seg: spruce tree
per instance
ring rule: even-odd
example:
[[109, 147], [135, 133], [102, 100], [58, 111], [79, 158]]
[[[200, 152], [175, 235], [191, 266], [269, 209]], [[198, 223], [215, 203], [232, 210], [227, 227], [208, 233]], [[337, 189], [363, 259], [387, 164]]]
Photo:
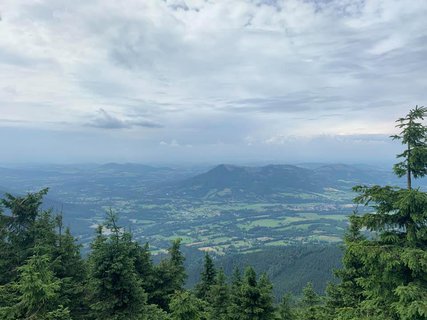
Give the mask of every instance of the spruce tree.
[[275, 310], [273, 302], [274, 301], [273, 290], [273, 286], [266, 273], [263, 273], [260, 278], [258, 283], [258, 287], [260, 292], [260, 304], [263, 311], [258, 318], [264, 320], [269, 320], [273, 318], [273, 313], [274, 315]]
[[301, 311], [301, 317], [300, 315], [301, 320], [318, 320], [319, 312], [320, 297], [319, 296], [314, 290], [313, 286], [311, 282], [309, 282], [303, 289], [303, 295], [301, 303], [302, 310]]
[[409, 112], [407, 116], [398, 120], [398, 126], [402, 131], [392, 138], [401, 140], [405, 147], [405, 151], [398, 155], [403, 161], [395, 165], [394, 170], [398, 176], [406, 176], [406, 188], [387, 186], [358, 186], [353, 189], [360, 194], [355, 199], [356, 203], [371, 207], [374, 212], [361, 215], [353, 218], [359, 228], [365, 228], [371, 233], [369, 238], [350, 242], [346, 250], [346, 256], [351, 256], [352, 264], [358, 265], [356, 272], [352, 275], [344, 267], [344, 275], [353, 277], [355, 284], [348, 287], [340, 286], [344, 295], [354, 302], [347, 305], [352, 308], [352, 315], [361, 319], [409, 319], [414, 320], [427, 319], [427, 272], [425, 267], [427, 263], [427, 194], [419, 189], [412, 189], [412, 178], [418, 178], [423, 176], [427, 173], [426, 128], [422, 121], [426, 113], [426, 109], [417, 107]]
[[179, 291], [172, 297], [170, 305], [171, 313], [173, 320], [199, 320], [203, 319], [205, 315], [203, 310], [205, 305], [202, 300], [199, 299], [194, 296], [188, 291]]
[[427, 173], [427, 127], [422, 122], [427, 112], [427, 108], [415, 106], [415, 108], [410, 110], [406, 116], [397, 120], [398, 124], [397, 127], [402, 130], [399, 134], [392, 136], [393, 139], [400, 140], [406, 147], [404, 151], [396, 157], [403, 158], [403, 161], [398, 163], [394, 166], [394, 172], [400, 177], [407, 175], [407, 188], [412, 189], [412, 177], [417, 178], [424, 177]]
[[266, 277], [260, 279], [260, 285], [257, 280], [255, 271], [252, 267], [248, 267], [245, 271], [244, 277], [240, 291], [240, 295], [237, 307], [237, 312], [239, 319], [246, 320], [264, 320], [272, 318], [274, 310], [272, 305], [271, 290], [271, 284]]
[[85, 285], [87, 280], [87, 270], [86, 265], [80, 254], [81, 245], [77, 244], [77, 240], [73, 237], [69, 228], [65, 228], [65, 232], [58, 231], [57, 236], [57, 243], [52, 253], [53, 267], [54, 274], [61, 280], [60, 298], [64, 305], [67, 306], [70, 311], [70, 315], [74, 318], [81, 318], [83, 314], [87, 312], [88, 308], [85, 299], [81, 299], [86, 295]]
[[283, 297], [278, 309], [279, 317], [280, 320], [295, 320], [295, 315], [294, 311], [292, 307], [292, 300], [291, 302], [292, 296], [289, 294], [285, 294]]
[[[18, 295], [18, 302], [10, 309], [11, 313], [17, 319], [23, 318], [28, 319], [34, 318], [37, 319], [45, 319], [49, 313], [59, 309], [64, 309], [59, 304], [59, 292], [61, 284], [60, 280], [54, 276], [51, 265], [51, 262], [48, 255], [41, 255], [37, 253], [27, 260], [26, 264], [18, 268], [19, 274], [19, 278], [16, 284], [16, 288]], [[63, 313], [69, 314], [69, 310], [63, 310]]]
[[36, 244], [36, 234], [44, 236], [42, 232], [36, 232], [36, 222], [43, 212], [40, 208], [43, 198], [47, 193], [49, 189], [44, 189], [38, 192], [16, 197], [8, 193], [5, 194], [5, 198], [0, 200], [0, 204], [10, 213], [7, 215], [0, 212], [1, 217], [0, 222], [2, 241], [3, 257], [0, 267], [2, 267], [0, 274], [0, 284], [5, 284], [16, 279], [18, 267], [22, 266], [27, 259], [33, 255], [33, 249]]
[[242, 282], [241, 273], [238, 267], [234, 267], [231, 281], [230, 296], [230, 303], [228, 309], [228, 318], [231, 320], [238, 320], [240, 317], [241, 296]]
[[216, 276], [215, 283], [211, 287], [208, 300], [210, 302], [211, 308], [209, 319], [214, 320], [227, 320], [228, 318], [229, 298], [230, 298], [228, 285], [227, 284], [225, 275], [223, 269], [220, 269]]
[[151, 304], [155, 304], [159, 306], [165, 311], [169, 311], [170, 300], [175, 293], [182, 290], [185, 282], [186, 276], [184, 264], [184, 257], [180, 249], [181, 240], [179, 239], [173, 241], [171, 246], [168, 250], [169, 256], [167, 259], [162, 260], [159, 264], [154, 267], [154, 274], [152, 288], [148, 293], [148, 302]]
[[345, 250], [342, 262], [343, 265], [341, 269], [335, 271], [335, 274], [340, 281], [340, 284], [329, 284], [327, 288], [327, 295], [326, 308], [331, 318], [339, 314], [341, 318], [356, 318], [361, 316], [359, 305], [363, 298], [363, 289], [358, 282], [366, 274], [363, 263], [358, 257], [357, 253], [360, 247], [361, 241], [366, 239], [361, 233], [356, 212], [349, 218], [350, 225], [344, 237], [344, 246]]
[[103, 226], [98, 229], [97, 236], [92, 245], [92, 251], [89, 257], [89, 280], [91, 295], [91, 307], [93, 315], [96, 319], [142, 319], [147, 296], [143, 290], [141, 281], [135, 268], [134, 244], [130, 234], [122, 230], [117, 224], [117, 216], [110, 211], [106, 226], [111, 235], [108, 236], [103, 234]]
[[201, 274], [201, 278], [199, 283], [197, 284], [196, 289], [196, 296], [201, 299], [205, 300], [208, 298], [211, 287], [215, 284], [216, 272], [216, 270], [213, 261], [211, 257], [207, 252], [205, 255], [204, 261], [204, 265], [203, 270]]

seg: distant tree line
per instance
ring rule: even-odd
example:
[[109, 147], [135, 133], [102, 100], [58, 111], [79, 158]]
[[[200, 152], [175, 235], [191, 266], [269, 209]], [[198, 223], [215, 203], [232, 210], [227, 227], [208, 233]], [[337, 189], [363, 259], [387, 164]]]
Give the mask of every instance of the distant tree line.
[[412, 180], [427, 175], [427, 129], [421, 122], [426, 114], [426, 109], [416, 107], [405, 117], [398, 120], [399, 134], [393, 137], [405, 144], [405, 150], [400, 156], [403, 160], [395, 166], [396, 175], [407, 177], [407, 188], [384, 186], [356, 186], [356, 203], [373, 207], [375, 213], [355, 214], [350, 217], [350, 226], [345, 237], [345, 249], [342, 268], [336, 271], [338, 283], [329, 285], [324, 295], [318, 295], [309, 282], [300, 297], [284, 296], [279, 304], [274, 303], [273, 286], [265, 274], [257, 275], [252, 267], [247, 267], [242, 274], [237, 268], [229, 280], [221, 269], [217, 269], [211, 256], [206, 253], [200, 280], [192, 290], [184, 289], [186, 273], [179, 239], [172, 242], [166, 258], [154, 265], [147, 243], [142, 245], [132, 239], [132, 234], [119, 226], [116, 215], [110, 211], [104, 224], [98, 227], [87, 258], [82, 258], [79, 245], [68, 228], [64, 228], [61, 216], [40, 208], [47, 189], [21, 196], [6, 195], [1, 201], [0, 224], [0, 319], [73, 319], [210, 320], [330, 320], [370, 319], [379, 320], [427, 320], [427, 193], [412, 187]]

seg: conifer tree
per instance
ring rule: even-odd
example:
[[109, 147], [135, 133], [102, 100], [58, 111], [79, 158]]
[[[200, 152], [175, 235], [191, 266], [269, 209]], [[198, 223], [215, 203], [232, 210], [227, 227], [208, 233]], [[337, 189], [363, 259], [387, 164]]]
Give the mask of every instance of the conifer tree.
[[201, 278], [199, 283], [197, 284], [196, 289], [196, 296], [201, 299], [205, 300], [208, 298], [211, 287], [215, 284], [216, 272], [216, 270], [213, 261], [211, 257], [207, 252], [205, 255], [204, 261], [204, 265], [203, 270], [201, 274]]
[[[356, 203], [374, 208], [375, 213], [366, 213], [359, 217], [353, 217], [359, 228], [365, 228], [371, 232], [370, 238], [351, 242], [348, 246], [346, 254], [350, 254], [355, 264], [360, 265], [357, 269], [356, 286], [341, 287], [345, 296], [355, 298], [361, 301], [351, 308], [354, 316], [363, 319], [397, 319], [414, 320], [427, 319], [427, 272], [425, 267], [427, 263], [427, 194], [419, 189], [412, 189], [412, 178], [418, 178], [423, 176], [427, 173], [426, 128], [422, 121], [426, 113], [426, 108], [417, 108], [411, 110], [407, 116], [398, 120], [398, 127], [402, 129], [399, 135], [393, 136], [394, 139], [400, 139], [405, 146], [405, 151], [399, 155], [403, 160], [394, 167], [396, 174], [407, 177], [407, 187], [403, 188], [387, 186], [358, 186], [353, 189], [360, 194], [355, 199]], [[349, 291], [356, 289], [354, 294]]]
[[36, 244], [36, 234], [41, 234], [35, 230], [36, 221], [42, 214], [41, 206], [43, 197], [48, 193], [48, 188], [35, 193], [30, 193], [24, 196], [16, 197], [10, 194], [6, 193], [5, 198], [0, 200], [1, 205], [10, 212], [9, 216], [1, 213], [1, 227], [3, 253], [4, 258], [1, 264], [2, 270], [0, 270], [0, 285], [16, 280], [18, 267], [22, 266], [27, 259], [33, 255], [33, 249]]
[[302, 307], [301, 317], [301, 320], [318, 320], [319, 312], [318, 305], [319, 307], [320, 302], [320, 298], [316, 292], [314, 290], [313, 286], [311, 282], [309, 282], [303, 290], [303, 295], [301, 303]]
[[215, 282], [212, 286], [209, 295], [209, 301], [211, 305], [211, 309], [209, 319], [214, 320], [228, 320], [229, 296], [229, 289], [227, 284], [225, 275], [223, 269], [220, 269], [216, 276]]
[[195, 297], [188, 291], [179, 291], [172, 298], [170, 307], [171, 311], [172, 319], [175, 320], [199, 320], [203, 319], [205, 315], [203, 311], [204, 303], [199, 299]]
[[259, 319], [265, 320], [269, 320], [273, 318], [273, 313], [274, 315], [275, 309], [273, 303], [274, 299], [273, 294], [273, 286], [266, 273], [263, 273], [260, 278], [258, 284], [259, 289], [260, 293], [260, 304], [263, 311], [260, 316]]
[[151, 304], [155, 304], [159, 306], [165, 311], [169, 311], [170, 298], [178, 291], [182, 290], [185, 282], [186, 276], [184, 264], [184, 257], [180, 249], [180, 244], [181, 240], [179, 239], [173, 241], [168, 251], [169, 257], [161, 261], [154, 269], [153, 286], [153, 290], [148, 292], [148, 302]]
[[[71, 315], [75, 318], [81, 318], [83, 314], [87, 312], [88, 308], [85, 299], [81, 299], [86, 295], [85, 284], [87, 280], [86, 276], [87, 272], [85, 263], [82, 258], [80, 252], [81, 246], [77, 244], [77, 240], [73, 237], [69, 228], [65, 228], [65, 232], [59, 231], [57, 234], [57, 243], [53, 251], [52, 257], [53, 263], [53, 269], [55, 276], [61, 279], [60, 298], [64, 305], [68, 307]], [[57, 218], [58, 223], [62, 223], [62, 217], [59, 221]]]
[[141, 280], [143, 288], [147, 293], [153, 291], [154, 279], [154, 268], [149, 249], [149, 245], [150, 244], [146, 243], [142, 246], [135, 242], [134, 241], [132, 248], [133, 252], [132, 254], [135, 258], [135, 268], [138, 275]]
[[143, 315], [146, 301], [146, 295], [143, 290], [142, 285], [135, 268], [135, 259], [132, 240], [130, 234], [122, 230], [117, 224], [117, 216], [110, 210], [106, 226], [111, 233], [108, 237], [102, 233], [103, 227], [101, 226], [98, 230], [97, 236], [92, 245], [92, 251], [89, 258], [89, 281], [91, 292], [91, 307], [93, 314], [96, 319], [141, 319]]
[[171, 268], [171, 272], [173, 273], [173, 280], [174, 290], [181, 290], [184, 284], [187, 277], [184, 265], [185, 258], [183, 254], [180, 249], [181, 243], [181, 239], [177, 239], [172, 242], [172, 246], [168, 250], [170, 257], [169, 263]]
[[59, 305], [59, 292], [61, 283], [59, 279], [55, 277], [51, 267], [50, 259], [48, 255], [43, 255], [35, 254], [27, 260], [27, 263], [18, 268], [19, 272], [19, 278], [16, 284], [16, 288], [18, 295], [18, 301], [10, 310], [15, 318], [21, 318], [32, 319], [30, 318], [41, 319], [46, 318], [49, 313], [59, 309], [62, 310], [62, 314], [69, 314], [69, 311]]
[[243, 282], [241, 288], [238, 309], [239, 319], [246, 320], [262, 320], [271, 319], [274, 311], [272, 304], [271, 293], [271, 285], [266, 277], [261, 280], [259, 284], [256, 278], [256, 273], [252, 267], [248, 267], [245, 271]]
[[345, 249], [344, 255], [342, 261], [343, 265], [341, 269], [335, 271], [335, 275], [340, 279], [340, 284], [329, 284], [327, 288], [327, 295], [326, 308], [331, 318], [335, 317], [335, 315], [339, 314], [340, 318], [356, 318], [361, 316], [359, 306], [360, 303], [363, 299], [363, 289], [358, 282], [366, 273], [364, 269], [363, 263], [358, 257], [357, 253], [360, 247], [361, 241], [366, 239], [361, 233], [356, 212], [354, 212], [352, 216], [349, 217], [350, 225], [344, 237]]
[[406, 116], [397, 120], [398, 124], [397, 127], [401, 129], [401, 132], [397, 135], [392, 136], [393, 139], [401, 141], [406, 147], [404, 151], [396, 157], [403, 158], [403, 161], [398, 163], [394, 166], [394, 172], [400, 177], [407, 175], [407, 188], [412, 189], [412, 177], [417, 178], [424, 177], [427, 173], [427, 127], [421, 122], [427, 114], [427, 108], [415, 106], [415, 108], [410, 110]]
[[282, 320], [294, 320], [295, 318], [294, 310], [293, 309], [291, 303], [291, 295], [289, 294], [285, 294], [283, 297], [278, 309], [279, 313], [279, 319]]
[[241, 273], [238, 267], [234, 267], [231, 281], [230, 296], [230, 303], [228, 309], [228, 318], [231, 320], [238, 320], [240, 316], [241, 296], [242, 282]]

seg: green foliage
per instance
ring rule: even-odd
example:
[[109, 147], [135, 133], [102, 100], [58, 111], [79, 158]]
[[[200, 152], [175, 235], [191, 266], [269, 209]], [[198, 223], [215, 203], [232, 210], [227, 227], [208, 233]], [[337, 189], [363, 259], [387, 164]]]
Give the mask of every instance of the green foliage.
[[224, 272], [221, 268], [216, 276], [215, 282], [211, 287], [209, 294], [208, 301], [210, 302], [211, 308], [209, 319], [214, 320], [224, 320], [228, 319], [229, 298], [230, 298], [229, 290]]
[[242, 279], [240, 270], [236, 267], [233, 271], [231, 282], [230, 297], [230, 303], [228, 307], [228, 318], [232, 320], [238, 320], [240, 316], [241, 296], [242, 283]]
[[171, 318], [169, 314], [156, 305], [147, 305], [145, 308], [146, 320], [171, 320]]
[[[397, 156], [404, 159], [394, 167], [397, 176], [407, 176], [407, 189], [388, 186], [358, 186], [353, 189], [360, 194], [355, 199], [355, 203], [372, 207], [375, 212], [351, 217], [351, 226], [345, 240], [346, 250], [343, 262], [343, 269], [336, 273], [342, 282], [337, 286], [331, 286], [328, 292], [328, 311], [336, 319], [359, 319], [418, 320], [427, 319], [427, 207], [427, 194], [417, 189], [412, 189], [412, 177], [417, 178], [427, 175], [427, 129], [421, 122], [426, 114], [427, 109], [415, 107], [405, 118], [398, 119], [398, 127], [402, 129], [399, 135], [392, 137], [402, 141], [407, 150]], [[363, 238], [358, 230], [365, 228], [370, 232], [370, 238]]]
[[148, 302], [151, 304], [155, 304], [159, 306], [164, 310], [169, 311], [169, 306], [171, 298], [177, 291], [182, 291], [186, 278], [186, 274], [184, 264], [184, 257], [180, 249], [181, 240], [179, 239], [172, 242], [172, 246], [168, 250], [169, 254], [169, 258], [161, 261], [158, 265], [154, 267], [154, 275], [153, 279], [152, 290], [148, 292]]
[[89, 260], [89, 286], [91, 294], [91, 307], [94, 317], [98, 319], [140, 319], [143, 311], [146, 300], [146, 295], [142, 287], [142, 283], [136, 271], [133, 244], [130, 234], [122, 230], [117, 224], [117, 217], [110, 211], [106, 226], [111, 235], [103, 235], [101, 227], [97, 236], [92, 245], [92, 250]]
[[309, 282], [303, 290], [303, 295], [301, 303], [302, 311], [301, 309], [300, 319], [309, 320], [317, 320], [319, 316], [320, 311], [319, 306], [321, 301], [319, 296], [314, 290], [313, 286], [311, 282]]
[[271, 284], [266, 276], [262, 276], [258, 284], [254, 268], [248, 267], [245, 272], [243, 281], [237, 293], [237, 298], [235, 302], [237, 308], [234, 308], [232, 318], [236, 318], [244, 320], [264, 320], [271, 319], [274, 313], [274, 309], [272, 303], [272, 288]]
[[402, 162], [395, 164], [394, 169], [395, 173], [400, 177], [407, 175], [408, 189], [411, 189], [411, 175], [415, 178], [424, 177], [427, 173], [427, 143], [426, 139], [427, 133], [427, 127], [420, 122], [426, 117], [427, 108], [415, 106], [415, 108], [410, 110], [406, 116], [397, 120], [398, 123], [397, 127], [402, 131], [397, 135], [392, 136], [393, 139], [401, 140], [402, 144], [406, 145], [406, 149], [396, 157], [403, 158]]
[[194, 296], [188, 291], [179, 291], [172, 297], [170, 305], [171, 313], [173, 320], [199, 320], [204, 318], [204, 313], [203, 309], [206, 307], [203, 301], [199, 299]]
[[213, 261], [211, 257], [207, 252], [205, 255], [204, 268], [201, 274], [201, 279], [199, 283], [197, 284], [196, 289], [196, 295], [198, 298], [206, 300], [208, 298], [211, 287], [215, 284], [216, 270]]
[[[4, 284], [8, 282], [16, 279], [18, 267], [22, 265], [33, 253], [33, 249], [37, 241], [40, 245], [41, 239], [37, 239], [36, 236], [45, 235], [40, 231], [40, 227], [46, 231], [47, 227], [43, 228], [43, 224], [36, 224], [37, 220], [41, 217], [42, 213], [40, 206], [42, 203], [43, 196], [47, 193], [48, 189], [44, 189], [36, 193], [30, 193], [25, 196], [16, 197], [7, 193], [4, 199], [0, 199], [0, 204], [11, 214], [7, 215], [0, 211], [1, 245], [3, 254], [5, 258], [0, 265], [0, 284]], [[48, 236], [49, 232], [45, 234]]]
[[296, 319], [295, 312], [293, 309], [292, 304], [292, 296], [289, 294], [285, 294], [287, 295], [284, 295], [278, 309], [279, 317], [280, 320], [292, 320]]
[[58, 309], [54, 310], [55, 311], [48, 312], [45, 319], [48, 320], [72, 320], [72, 318], [69, 310], [61, 305]]

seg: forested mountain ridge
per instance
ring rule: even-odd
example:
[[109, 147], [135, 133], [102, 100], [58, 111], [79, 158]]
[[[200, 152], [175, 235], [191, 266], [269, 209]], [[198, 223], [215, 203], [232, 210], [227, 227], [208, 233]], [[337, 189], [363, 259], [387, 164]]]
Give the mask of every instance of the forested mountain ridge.
[[389, 172], [381, 169], [365, 168], [342, 164], [336, 164], [322, 165], [312, 170], [295, 165], [270, 165], [259, 167], [251, 167], [221, 164], [206, 172], [164, 188], [168, 193], [180, 195], [185, 197], [215, 199], [230, 199], [237, 200], [259, 198], [275, 198], [282, 193], [291, 192], [323, 192], [325, 188], [350, 188], [354, 185], [360, 183], [373, 184], [391, 180], [397, 184], [398, 180]]

